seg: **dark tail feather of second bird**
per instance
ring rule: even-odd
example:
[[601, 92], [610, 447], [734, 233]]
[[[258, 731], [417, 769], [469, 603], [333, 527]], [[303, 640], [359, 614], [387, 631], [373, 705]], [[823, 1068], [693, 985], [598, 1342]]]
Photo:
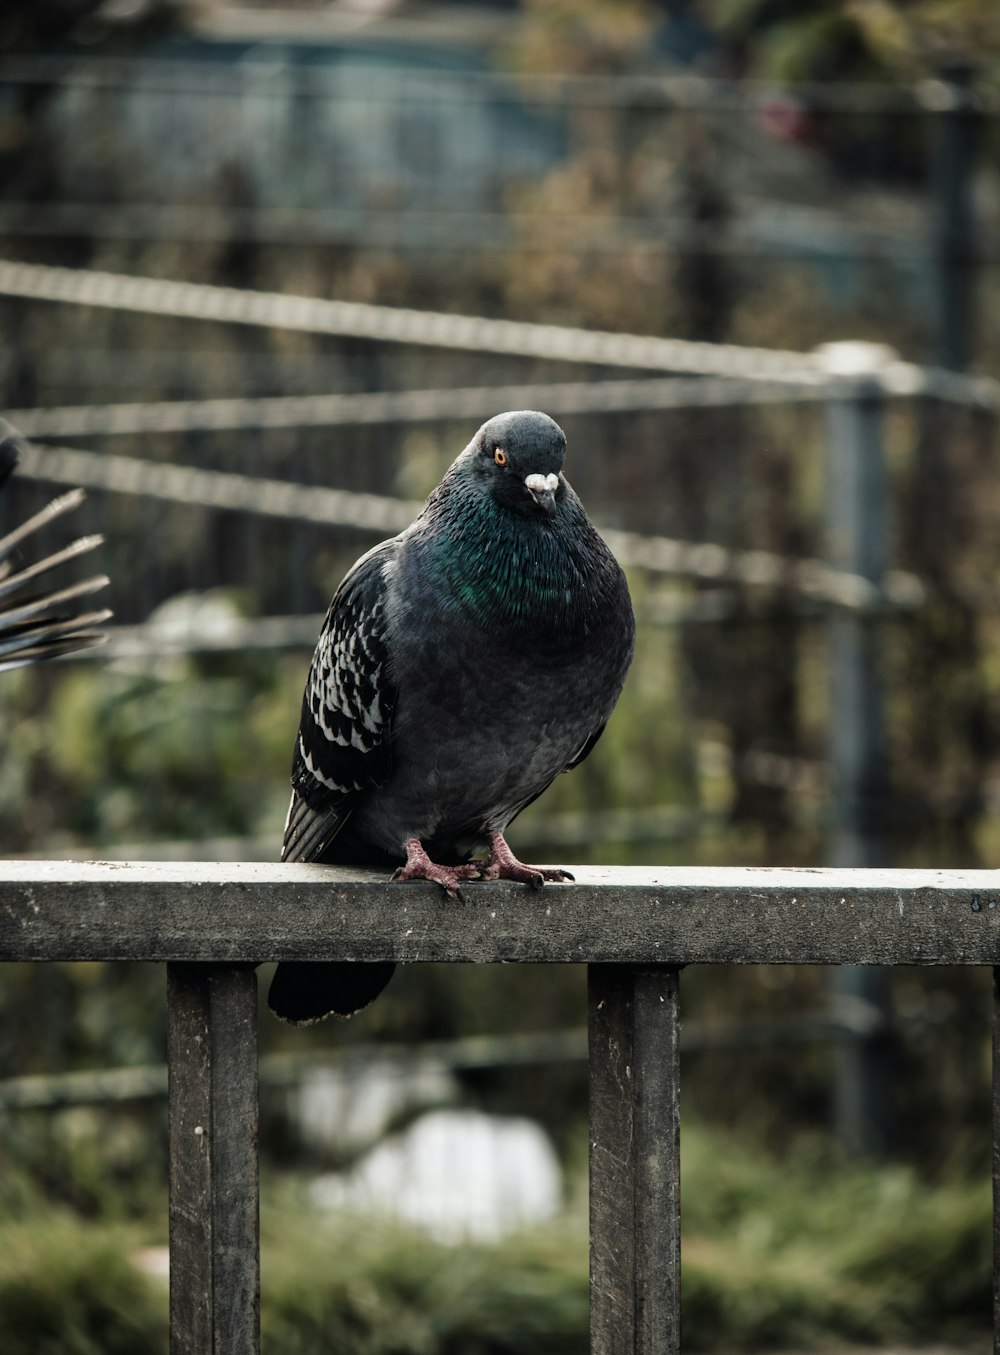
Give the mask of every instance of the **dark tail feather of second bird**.
[[393, 962], [325, 962], [281, 962], [275, 971], [268, 994], [268, 1006], [278, 1018], [297, 1025], [311, 1024], [333, 1014], [345, 1017], [352, 1015], [374, 1001], [388, 983], [395, 969]]
[[[87, 610], [83, 602], [108, 585], [107, 575], [56, 584], [42, 582], [46, 575], [94, 549], [103, 539], [98, 535], [83, 536], [70, 545], [55, 551], [29, 565], [15, 564], [23, 545], [51, 523], [77, 507], [85, 496], [80, 488], [61, 495], [0, 538], [0, 673], [98, 646], [108, 638], [102, 626], [112, 615], [105, 607]], [[27, 446], [23, 437], [9, 424], [0, 418], [0, 488], [9, 480]]]

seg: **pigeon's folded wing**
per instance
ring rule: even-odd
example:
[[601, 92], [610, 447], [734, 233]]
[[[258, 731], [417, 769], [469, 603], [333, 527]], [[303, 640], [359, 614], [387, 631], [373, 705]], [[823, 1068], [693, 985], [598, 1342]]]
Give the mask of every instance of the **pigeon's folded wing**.
[[386, 583], [383, 571], [397, 549], [394, 539], [377, 546], [360, 559], [342, 583], [331, 604], [315, 651], [303, 700], [301, 720], [292, 769], [293, 794], [286, 823], [282, 859], [286, 861], [318, 860], [349, 819], [360, 792], [385, 780], [390, 767], [390, 731], [396, 693], [389, 674], [386, 633]]

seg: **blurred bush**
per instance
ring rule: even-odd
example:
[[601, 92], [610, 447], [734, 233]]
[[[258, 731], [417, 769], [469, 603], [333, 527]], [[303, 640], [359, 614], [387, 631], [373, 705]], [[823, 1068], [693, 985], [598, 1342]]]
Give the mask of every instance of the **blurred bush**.
[[[770, 1350], [845, 1342], [969, 1341], [988, 1330], [991, 1309], [990, 1190], [985, 1180], [973, 1183], [963, 1174], [930, 1188], [908, 1169], [849, 1166], [814, 1146], [800, 1146], [790, 1159], [769, 1156], [728, 1134], [686, 1123], [683, 1142], [684, 1248], [683, 1287], [685, 1346], [692, 1350]], [[319, 1213], [310, 1207], [301, 1181], [266, 1178], [262, 1212], [262, 1322], [264, 1355], [573, 1355], [587, 1344], [586, 1196], [579, 1171], [567, 1212], [557, 1224], [498, 1244], [445, 1247], [421, 1235], [348, 1215]], [[0, 1349], [11, 1355], [158, 1355], [165, 1350], [166, 1287], [139, 1272], [138, 1248], [165, 1241], [162, 1211], [128, 1222], [85, 1220], [45, 1196], [21, 1173], [5, 1170], [0, 1231]], [[110, 1199], [107, 1214], [125, 1217]]]

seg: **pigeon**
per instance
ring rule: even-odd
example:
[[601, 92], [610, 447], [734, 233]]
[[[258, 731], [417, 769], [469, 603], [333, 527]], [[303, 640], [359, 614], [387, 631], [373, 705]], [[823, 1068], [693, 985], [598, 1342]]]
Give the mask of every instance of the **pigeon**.
[[[100, 535], [88, 535], [26, 567], [16, 560], [23, 542], [57, 518], [76, 508], [86, 496], [77, 488], [59, 498], [0, 538], [0, 672], [30, 665], [102, 644], [108, 638], [100, 626], [112, 615], [108, 609], [79, 611], [78, 604], [109, 584], [106, 574], [52, 587], [49, 581], [37, 586], [43, 576], [102, 544]], [[14, 470], [24, 445], [22, 437], [8, 424], [0, 419], [0, 491]]]
[[[567, 440], [561, 428], [543, 412], [515, 410], [487, 420], [456, 459], [409, 528], [365, 553], [343, 579], [329, 607], [308, 675], [292, 768], [293, 791], [284, 833], [283, 861], [395, 866], [394, 881], [432, 881], [457, 901], [468, 881], [507, 879], [539, 888], [547, 881], [571, 881], [567, 870], [529, 866], [518, 860], [504, 838], [508, 825], [562, 773], [578, 765], [595, 747], [622, 689], [634, 650], [635, 624], [626, 578], [562, 472]], [[392, 962], [282, 962], [276, 969], [267, 1000], [275, 1015], [296, 1025], [357, 1011], [379, 995], [394, 971]]]

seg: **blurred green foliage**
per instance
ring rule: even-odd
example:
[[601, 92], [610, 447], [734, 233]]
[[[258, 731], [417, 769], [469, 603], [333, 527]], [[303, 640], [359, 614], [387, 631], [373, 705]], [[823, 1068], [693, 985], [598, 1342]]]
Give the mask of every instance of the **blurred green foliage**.
[[132, 665], [78, 665], [54, 675], [21, 670], [0, 688], [0, 721], [9, 732], [0, 766], [0, 834], [9, 854], [82, 841], [92, 847], [117, 842], [271, 833], [278, 853], [291, 749], [297, 724], [305, 664], [303, 660], [243, 654], [163, 660]]
[[[683, 1292], [685, 1348], [757, 1350], [844, 1342], [967, 1341], [987, 1330], [990, 1311], [990, 1194], [988, 1183], [959, 1174], [931, 1188], [906, 1167], [854, 1167], [829, 1157], [829, 1150], [802, 1144], [790, 1158], [773, 1157], [732, 1134], [686, 1124], [683, 1139], [684, 1252]], [[570, 1355], [586, 1348], [587, 1312], [585, 1191], [578, 1172], [567, 1209], [554, 1224], [496, 1245], [445, 1246], [383, 1222], [315, 1211], [295, 1177], [266, 1177], [262, 1213], [262, 1325], [264, 1355]], [[109, 1184], [104, 1215], [88, 1219], [48, 1196], [37, 1180], [5, 1160], [0, 1200], [0, 1349], [13, 1355], [152, 1355], [165, 1349], [166, 1286], [139, 1273], [136, 1251], [165, 1241], [162, 1208], [137, 1215], [129, 1188]]]
[[741, 49], [748, 72], [763, 77], [791, 80], [855, 79], [910, 80], [937, 73], [942, 67], [965, 61], [989, 67], [1000, 51], [1000, 22], [993, 6], [980, 0], [863, 0], [815, 0], [806, 7], [794, 0], [698, 0], [698, 9], [715, 32]]
[[50, 1210], [16, 1221], [0, 1221], [0, 1344], [6, 1355], [145, 1355], [166, 1350], [166, 1312], [151, 1292], [149, 1283], [129, 1261], [128, 1247], [137, 1245], [136, 1237], [111, 1224], [89, 1225], [68, 1212]]

